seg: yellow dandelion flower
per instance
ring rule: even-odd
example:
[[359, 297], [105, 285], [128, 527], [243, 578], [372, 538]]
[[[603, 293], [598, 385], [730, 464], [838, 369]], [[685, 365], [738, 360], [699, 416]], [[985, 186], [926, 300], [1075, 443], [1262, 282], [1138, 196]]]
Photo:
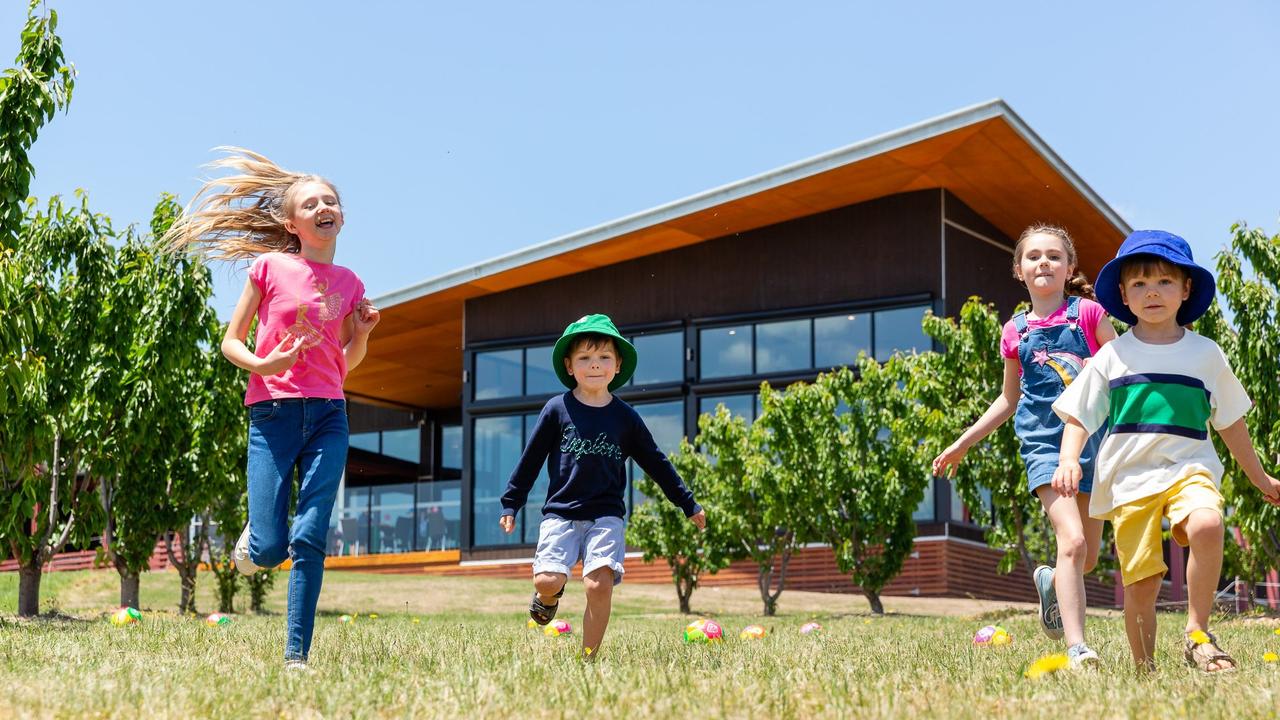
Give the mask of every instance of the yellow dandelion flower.
[[1188, 638], [1194, 643], [1198, 645], [1201, 644], [1205, 644], [1211, 642], [1209, 635], [1205, 632], [1201, 630], [1195, 630], [1188, 634]]
[[1263, 659], [1265, 662], [1272, 663], [1280, 661], [1280, 655], [1278, 655], [1274, 652], [1267, 652], [1263, 654]]
[[1067, 655], [1059, 653], [1045, 656], [1033, 662], [1023, 675], [1029, 679], [1037, 679], [1068, 667], [1069, 663]]
[[376, 619], [378, 618], [378, 614], [375, 613], [371, 613], [368, 617], [371, 619]]
[[1275, 635], [1280, 635], [1280, 626], [1273, 631]]

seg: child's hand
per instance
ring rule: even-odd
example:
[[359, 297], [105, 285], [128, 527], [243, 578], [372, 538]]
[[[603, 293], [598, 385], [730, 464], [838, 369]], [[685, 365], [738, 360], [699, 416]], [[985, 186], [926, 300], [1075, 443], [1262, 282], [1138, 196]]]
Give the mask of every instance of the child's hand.
[[1264, 475], [1264, 480], [1260, 483], [1255, 483], [1256, 487], [1263, 493], [1265, 501], [1275, 506], [1280, 506], [1280, 481], [1269, 475]]
[[699, 510], [698, 512], [688, 518], [700, 531], [704, 531], [706, 527], [706, 518], [705, 511]]
[[1078, 493], [1079, 485], [1083, 475], [1081, 466], [1077, 460], [1060, 460], [1060, 463], [1055, 471], [1050, 485], [1061, 497], [1075, 497]]
[[515, 520], [514, 515], [504, 515], [500, 517], [499, 523], [501, 528], [503, 529], [505, 533], [510, 534], [515, 530]]
[[935, 458], [932, 462], [932, 471], [935, 476], [953, 477], [959, 465], [962, 461], [967, 453], [968, 448], [962, 447], [957, 444], [952, 444]]
[[357, 334], [364, 335], [368, 335], [380, 320], [380, 312], [366, 297], [358, 303], [353, 316], [354, 329]]
[[256, 372], [261, 375], [266, 376], [276, 375], [290, 368], [295, 364], [302, 349], [303, 338], [286, 332], [280, 343], [261, 359]]

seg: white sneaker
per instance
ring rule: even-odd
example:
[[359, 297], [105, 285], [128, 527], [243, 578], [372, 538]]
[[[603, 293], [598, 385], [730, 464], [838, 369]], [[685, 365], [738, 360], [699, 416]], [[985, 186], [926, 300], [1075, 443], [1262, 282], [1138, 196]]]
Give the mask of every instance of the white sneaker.
[[1068, 650], [1069, 669], [1074, 670], [1095, 670], [1099, 668], [1100, 664], [1100, 657], [1091, 649], [1082, 643], [1073, 647]]
[[284, 668], [287, 673], [309, 674], [313, 671], [306, 660], [296, 659], [290, 659], [285, 662]]
[[235, 568], [242, 574], [248, 576], [262, 569], [254, 563], [250, 557], [249, 548], [250, 527], [247, 523], [233, 550], [232, 557]]

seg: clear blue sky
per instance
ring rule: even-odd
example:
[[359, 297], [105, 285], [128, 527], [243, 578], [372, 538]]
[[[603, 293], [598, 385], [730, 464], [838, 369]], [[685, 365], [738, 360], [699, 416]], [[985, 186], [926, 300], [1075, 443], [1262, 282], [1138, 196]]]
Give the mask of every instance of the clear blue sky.
[[[336, 260], [358, 270], [374, 297], [470, 264], [755, 174], [994, 97], [1004, 98], [1131, 226], [1165, 228], [1185, 235], [1206, 265], [1238, 218], [1275, 233], [1280, 209], [1279, 5], [1269, 2], [888, 3], [822, 2], [349, 2], [213, 2], [52, 0], [67, 54], [80, 73], [70, 110], [45, 128], [32, 154], [37, 170], [32, 193], [42, 198], [84, 187], [94, 208], [121, 225], [146, 222], [159, 192], [171, 191], [188, 200], [215, 145], [236, 144], [255, 149], [287, 167], [329, 175], [343, 191], [348, 216]], [[0, 60], [14, 57], [26, 4], [10, 0], [0, 12]], [[241, 272], [218, 270], [218, 312], [226, 318], [243, 281]]]

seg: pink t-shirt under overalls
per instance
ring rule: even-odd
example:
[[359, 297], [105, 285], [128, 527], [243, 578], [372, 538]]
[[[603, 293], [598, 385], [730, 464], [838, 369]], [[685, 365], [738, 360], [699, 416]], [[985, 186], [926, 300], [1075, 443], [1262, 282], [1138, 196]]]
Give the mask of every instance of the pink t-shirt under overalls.
[[279, 374], [265, 377], [256, 373], [250, 373], [245, 405], [278, 398], [344, 398], [342, 387], [347, 371], [341, 340], [342, 323], [364, 297], [365, 287], [353, 270], [337, 265], [310, 261], [297, 254], [267, 253], [256, 258], [249, 268], [248, 276], [261, 292], [262, 298], [257, 310], [258, 324], [255, 339], [255, 355], [265, 357], [289, 333], [304, 340], [296, 364]]

